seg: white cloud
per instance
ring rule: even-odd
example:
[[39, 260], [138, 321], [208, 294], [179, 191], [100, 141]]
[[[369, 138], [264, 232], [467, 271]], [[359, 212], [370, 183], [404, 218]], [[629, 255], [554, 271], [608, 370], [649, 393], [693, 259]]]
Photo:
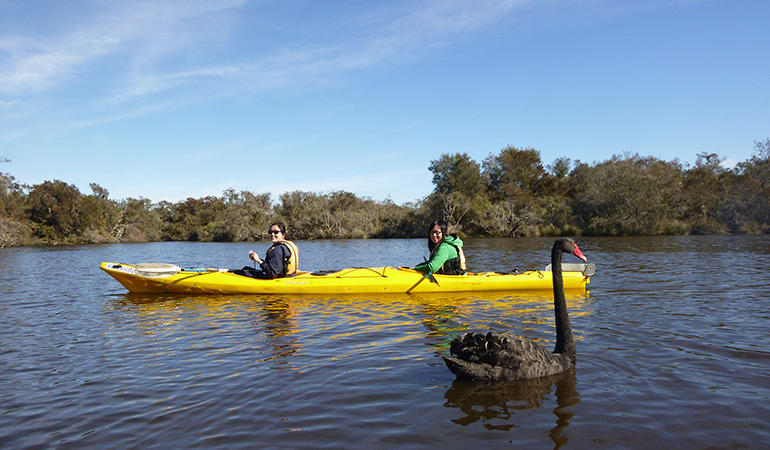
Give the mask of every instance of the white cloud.
[[[235, 0], [228, 2], [138, 2], [95, 11], [84, 11], [83, 22], [74, 29], [56, 36], [3, 38], [0, 48], [12, 56], [0, 76], [0, 92], [18, 94], [43, 91], [57, 86], [80, 72], [88, 72], [97, 60], [122, 54], [129, 73], [128, 83], [110, 101], [124, 101], [169, 90], [186, 81], [226, 77], [260, 89], [293, 83], [308, 77], [323, 76], [370, 66], [392, 58], [408, 58], [415, 52], [431, 46], [456, 33], [480, 29], [528, 3], [524, 0], [502, 1], [434, 1], [421, 3], [415, 8], [371, 30], [363, 28], [340, 34], [336, 41], [314, 47], [295, 46], [274, 48], [253, 61], [221, 63], [173, 72], [162, 69], [164, 62], [178, 54], [188, 52], [204, 40], [222, 32], [221, 28], [211, 29], [201, 28], [200, 22], [213, 14], [243, 6], [244, 0]], [[360, 28], [368, 25], [363, 18], [358, 18]], [[361, 34], [352, 38], [351, 33]], [[135, 63], [139, 68], [130, 69]]]
[[21, 132], [9, 132], [5, 133], [0, 133], [0, 141], [11, 141], [20, 139], [26, 136], [26, 134]]
[[418, 8], [373, 29], [364, 31], [354, 37], [344, 34], [336, 41], [323, 46], [299, 48], [278, 49], [274, 53], [244, 65], [239, 73], [251, 80], [257, 87], [264, 88], [295, 83], [316, 77], [320, 78], [347, 71], [365, 68], [387, 61], [409, 59], [426, 48], [441, 44], [455, 34], [481, 29], [493, 22], [499, 21], [514, 10], [529, 4], [528, 0], [507, 1], [438, 1], [424, 3], [422, 8]]
[[72, 29], [61, 31], [56, 35], [28, 36], [0, 36], [0, 51], [9, 55], [0, 67], [0, 93], [22, 95], [46, 90], [59, 85], [80, 72], [87, 72], [91, 64], [102, 58], [123, 54], [127, 57], [126, 65], [132, 61], [155, 61], [210, 35], [195, 19], [240, 6], [245, 0], [210, 2], [204, 1], [166, 2], [153, 1], [107, 4], [105, 8], [93, 11], [84, 10], [81, 15], [81, 22], [71, 25]]
[[18, 106], [20, 102], [16, 99], [12, 100], [0, 100], [0, 110], [10, 110]]

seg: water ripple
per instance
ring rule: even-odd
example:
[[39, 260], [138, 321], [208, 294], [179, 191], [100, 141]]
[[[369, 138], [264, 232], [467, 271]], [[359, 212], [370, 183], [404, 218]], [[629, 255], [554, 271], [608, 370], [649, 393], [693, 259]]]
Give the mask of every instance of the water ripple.
[[[760, 447], [770, 440], [770, 429], [763, 419], [770, 414], [767, 292], [770, 285], [763, 266], [770, 252], [770, 239], [764, 236], [706, 237], [585, 238], [580, 245], [598, 269], [590, 293], [568, 293], [568, 306], [578, 346], [577, 369], [561, 376], [529, 382], [491, 385], [455, 381], [441, 360], [452, 338], [468, 330], [506, 332], [535, 339], [548, 347], [555, 343], [551, 293], [376, 296], [131, 296], [96, 268], [100, 260], [163, 261], [173, 254], [178, 265], [232, 266], [233, 256], [245, 254], [252, 244], [168, 243], [79, 247], [3, 249], [0, 253], [0, 305], [5, 325], [0, 331], [0, 439], [7, 448], [40, 447], [368, 447], [598, 447]], [[379, 248], [377, 264], [403, 265], [405, 259], [422, 260], [424, 240], [302, 242], [306, 262], [318, 270], [368, 264], [364, 256], [350, 264], [327, 255], [371, 255], [371, 244]], [[550, 239], [469, 239], [466, 251], [475, 270], [544, 267]], [[51, 277], [64, 266], [68, 276]]]

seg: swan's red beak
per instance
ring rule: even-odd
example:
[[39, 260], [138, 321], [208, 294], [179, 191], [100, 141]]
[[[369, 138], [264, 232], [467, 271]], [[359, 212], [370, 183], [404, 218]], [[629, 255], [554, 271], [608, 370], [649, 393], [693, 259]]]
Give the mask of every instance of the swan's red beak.
[[574, 248], [573, 255], [574, 255], [580, 259], [585, 262], [587, 262], [587, 258], [585, 257], [580, 249], [577, 245], [578, 244], [574, 244]]

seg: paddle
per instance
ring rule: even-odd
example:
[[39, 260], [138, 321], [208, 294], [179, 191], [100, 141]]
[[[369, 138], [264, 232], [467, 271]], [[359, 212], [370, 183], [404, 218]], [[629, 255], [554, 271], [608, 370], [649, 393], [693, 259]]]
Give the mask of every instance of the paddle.
[[[429, 279], [432, 282], [440, 286], [438, 282], [433, 275], [434, 274], [430, 272], [426, 272], [422, 274], [424, 277]], [[427, 258], [424, 257], [424, 261], [426, 262], [428, 261]]]
[[135, 265], [136, 273], [137, 275], [150, 278], [161, 278], [171, 276], [180, 272], [223, 272], [228, 270], [226, 269], [206, 268], [184, 269], [172, 264], [160, 263], [140, 263]]
[[429, 272], [421, 274], [424, 275], [413, 285], [408, 289], [405, 293], [409, 294], [414, 289], [421, 283], [426, 279], [438, 285], [439, 285], [438, 281], [435, 278], [432, 273]]
[[428, 273], [424, 273], [423, 276], [439, 286], [440, 286], [438, 282], [434, 276], [431, 272], [426, 272]]

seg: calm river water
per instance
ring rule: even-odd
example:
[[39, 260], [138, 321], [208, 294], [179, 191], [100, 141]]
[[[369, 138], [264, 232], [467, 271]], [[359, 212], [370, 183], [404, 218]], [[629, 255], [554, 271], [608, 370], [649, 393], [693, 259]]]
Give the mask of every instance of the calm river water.
[[[768, 447], [770, 443], [770, 274], [770, 236], [700, 236], [692, 237], [585, 238], [577, 240], [597, 270], [588, 293], [568, 294], [568, 307], [578, 345], [578, 369], [559, 377], [525, 383], [489, 384], [457, 382], [441, 360], [452, 337], [467, 330], [492, 330], [536, 338], [549, 348], [555, 342], [551, 294], [496, 294], [355, 296], [164, 296], [128, 295], [123, 287], [98, 269], [99, 262], [168, 262], [183, 266], [240, 267], [247, 264], [248, 249], [263, 253], [268, 243], [165, 243], [47, 248], [13, 248], [0, 251], [0, 448], [246, 447], [331, 448], [410, 447], [477, 448], [647, 448]], [[323, 270], [355, 266], [414, 265], [427, 255], [425, 240], [299, 241], [302, 269]], [[553, 238], [468, 240], [465, 248], [471, 270], [507, 270], [545, 267]]]

